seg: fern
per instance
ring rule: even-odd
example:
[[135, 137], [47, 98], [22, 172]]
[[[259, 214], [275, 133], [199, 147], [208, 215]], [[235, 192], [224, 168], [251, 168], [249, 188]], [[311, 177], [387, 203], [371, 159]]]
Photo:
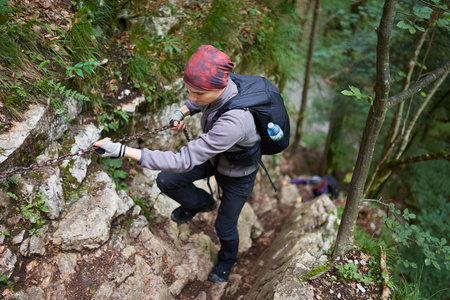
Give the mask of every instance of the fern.
[[76, 100], [88, 102], [90, 102], [90, 98], [74, 90], [72, 90], [61, 84], [61, 82], [54, 84], [53, 80], [50, 80], [49, 83], [50, 87], [51, 87], [56, 91], [62, 95], [65, 95], [66, 97], [73, 98]]

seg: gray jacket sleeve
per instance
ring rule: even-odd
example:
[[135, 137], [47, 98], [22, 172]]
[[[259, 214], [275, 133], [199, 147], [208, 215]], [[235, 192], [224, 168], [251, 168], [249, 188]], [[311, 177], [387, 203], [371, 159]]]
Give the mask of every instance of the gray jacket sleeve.
[[201, 108], [200, 107], [195, 101], [191, 102], [192, 101], [186, 101], [185, 104], [188, 108], [191, 116], [197, 113], [201, 112]]
[[170, 151], [163, 151], [143, 149], [140, 165], [153, 170], [160, 170], [180, 173], [189, 171], [196, 166], [203, 163], [217, 155], [226, 151], [237, 143], [254, 139], [255, 131], [255, 126], [251, 113], [242, 110], [234, 110], [223, 114], [215, 124], [211, 130], [206, 133], [201, 134], [198, 139], [189, 142], [187, 146], [182, 148], [177, 154]]

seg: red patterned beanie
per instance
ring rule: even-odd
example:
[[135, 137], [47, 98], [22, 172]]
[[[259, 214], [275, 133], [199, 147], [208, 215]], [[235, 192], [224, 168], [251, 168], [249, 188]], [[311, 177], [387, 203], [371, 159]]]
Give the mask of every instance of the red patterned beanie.
[[192, 87], [199, 90], [208, 90], [206, 91], [221, 90], [227, 86], [229, 75], [235, 65], [225, 53], [210, 45], [201, 45], [189, 59], [185, 68], [184, 75], [184, 81]]

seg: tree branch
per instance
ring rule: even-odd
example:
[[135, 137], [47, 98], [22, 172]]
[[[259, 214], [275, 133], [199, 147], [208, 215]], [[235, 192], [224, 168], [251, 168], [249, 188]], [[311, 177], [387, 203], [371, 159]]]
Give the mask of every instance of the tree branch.
[[386, 165], [385, 169], [392, 169], [390, 170], [398, 169], [408, 164], [420, 162], [424, 161], [428, 161], [441, 159], [446, 160], [450, 160], [450, 153], [445, 151], [441, 151], [443, 152], [431, 153], [423, 154], [406, 158], [399, 160], [395, 160], [391, 161]]
[[447, 59], [441, 67], [437, 69], [432, 72], [428, 73], [428, 75], [416, 83], [407, 90], [388, 98], [388, 108], [389, 109], [415, 94], [421, 90], [426, 86], [437, 79], [442, 75], [448, 70], [450, 69], [450, 59]]

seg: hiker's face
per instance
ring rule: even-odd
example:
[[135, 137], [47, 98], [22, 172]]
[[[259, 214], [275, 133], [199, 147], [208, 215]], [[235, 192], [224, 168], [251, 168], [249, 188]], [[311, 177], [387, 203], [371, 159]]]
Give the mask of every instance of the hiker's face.
[[197, 104], [201, 106], [207, 105], [214, 101], [215, 100], [221, 95], [225, 88], [220, 90], [215, 91], [211, 91], [199, 90], [192, 87], [189, 84], [185, 83], [186, 88], [189, 90], [189, 95], [188, 100], [191, 101], [196, 101]]

